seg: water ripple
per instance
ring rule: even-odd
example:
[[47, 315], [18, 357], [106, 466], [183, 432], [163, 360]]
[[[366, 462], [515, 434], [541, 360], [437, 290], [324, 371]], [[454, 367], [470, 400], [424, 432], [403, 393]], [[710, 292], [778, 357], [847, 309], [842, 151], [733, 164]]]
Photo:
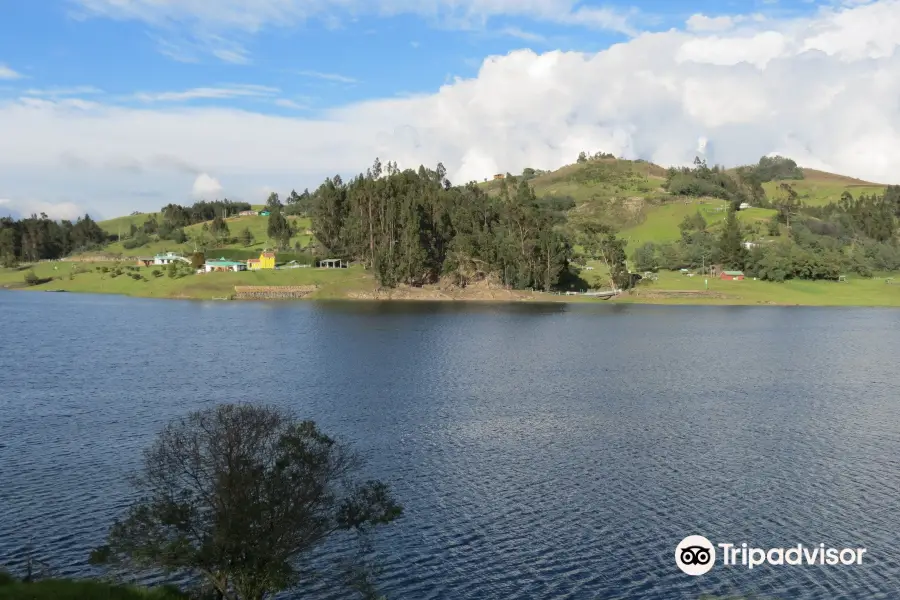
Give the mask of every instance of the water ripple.
[[[900, 414], [895, 359], [900, 353], [900, 313], [894, 311], [766, 308], [441, 306], [356, 304], [207, 304], [48, 294], [0, 293], [5, 347], [18, 350], [0, 353], [0, 564], [21, 567], [27, 546], [61, 576], [91, 576], [87, 555], [132, 497], [123, 477], [139, 465], [140, 452], [169, 418], [220, 402], [261, 400], [292, 408], [359, 447], [369, 458], [370, 474], [390, 480], [407, 511], [402, 520], [385, 531], [378, 544], [384, 591], [393, 599], [424, 600], [697, 598], [702, 594], [743, 594], [790, 599], [895, 598], [900, 564], [894, 549], [900, 485]], [[767, 547], [820, 543], [868, 547], [867, 564], [850, 568], [718, 568], [698, 579], [682, 575], [673, 564], [674, 545], [693, 532], [718, 540]], [[315, 600], [337, 600], [350, 597], [325, 574], [309, 584]], [[322, 551], [316, 564], [327, 567], [344, 545], [340, 540]]]

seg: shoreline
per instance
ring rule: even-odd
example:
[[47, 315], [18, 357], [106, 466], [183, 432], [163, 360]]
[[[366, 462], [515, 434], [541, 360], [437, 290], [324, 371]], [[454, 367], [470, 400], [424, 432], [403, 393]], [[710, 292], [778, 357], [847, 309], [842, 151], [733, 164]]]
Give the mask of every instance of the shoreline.
[[[83, 293], [161, 299], [197, 300], [207, 302], [276, 302], [340, 300], [358, 302], [396, 302], [507, 303], [718, 306], [805, 306], [900, 307], [900, 284], [894, 286], [892, 275], [886, 272], [869, 278], [853, 277], [843, 282], [794, 280], [778, 283], [748, 279], [733, 281], [684, 276], [678, 273], [660, 271], [656, 280], [644, 283], [615, 297], [606, 299], [562, 292], [551, 293], [508, 289], [483, 281], [460, 288], [440, 282], [419, 287], [403, 285], [390, 289], [380, 287], [371, 273], [358, 266], [339, 269], [301, 269], [261, 270], [237, 273], [225, 272], [168, 277], [151, 267], [126, 266], [116, 276], [106, 271], [103, 266], [90, 263], [70, 266], [57, 263], [43, 263], [24, 268], [0, 269], [0, 290], [13, 291]], [[28, 286], [23, 277], [32, 270], [41, 281], [38, 285]]]
[[779, 302], [771, 300], [755, 300], [719, 295], [705, 299], [701, 297], [642, 297], [638, 294], [632, 295], [627, 292], [618, 298], [598, 299], [581, 296], [570, 296], [537, 292], [520, 292], [514, 297], [468, 297], [465, 293], [452, 296], [427, 295], [396, 297], [390, 294], [356, 294], [341, 296], [312, 294], [302, 298], [280, 299], [238, 299], [218, 297], [204, 297], [188, 295], [147, 295], [95, 290], [40, 289], [21, 285], [2, 285], [0, 292], [59, 293], [90, 295], [116, 296], [154, 300], [175, 300], [199, 302], [265, 303], [328, 302], [364, 303], [467, 304], [497, 305], [502, 304], [545, 304], [616, 306], [634, 306], [737, 307], [769, 307], [778, 308], [797, 307], [820, 308], [871, 308], [900, 309], [900, 301], [896, 304], [870, 303], [813, 303]]

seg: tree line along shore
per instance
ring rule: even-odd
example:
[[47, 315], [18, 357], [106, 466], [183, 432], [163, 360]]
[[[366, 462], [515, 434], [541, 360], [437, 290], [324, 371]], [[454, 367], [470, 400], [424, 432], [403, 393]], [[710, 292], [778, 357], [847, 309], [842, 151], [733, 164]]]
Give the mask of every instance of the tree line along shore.
[[[0, 219], [0, 286], [159, 297], [228, 298], [238, 285], [313, 285], [312, 298], [587, 301], [577, 293], [594, 290], [619, 290], [612, 302], [732, 304], [900, 305], [900, 287], [894, 287], [892, 273], [900, 271], [898, 232], [900, 186], [882, 186], [800, 168], [790, 158], [764, 157], [755, 165], [729, 169], [697, 160], [691, 168], [664, 169], [646, 162], [621, 160], [604, 153], [580, 154], [576, 163], [553, 172], [525, 169], [521, 175], [499, 174], [484, 181], [452, 186], [443, 167], [404, 170], [378, 160], [365, 172], [346, 181], [334, 176], [313, 191], [293, 192], [283, 200], [273, 193], [262, 206], [226, 200], [204, 201], [185, 207], [170, 203], [157, 213], [133, 215], [98, 223], [86, 216], [73, 222], [34, 216], [22, 220]], [[277, 269], [270, 272], [182, 274], [127, 263], [136, 257], [166, 250], [193, 256], [245, 258], [264, 249], [276, 252], [282, 261], [311, 266], [323, 258], [336, 258], [354, 265], [349, 269]], [[90, 262], [90, 257], [119, 258], [121, 262]], [[84, 259], [77, 262], [40, 262], [64, 258]]]

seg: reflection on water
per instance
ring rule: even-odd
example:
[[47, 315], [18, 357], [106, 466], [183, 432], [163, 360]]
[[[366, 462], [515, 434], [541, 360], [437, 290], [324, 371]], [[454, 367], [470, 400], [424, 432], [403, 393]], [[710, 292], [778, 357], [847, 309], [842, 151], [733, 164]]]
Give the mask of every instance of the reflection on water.
[[[900, 500], [900, 407], [897, 402], [900, 312], [888, 310], [652, 307], [613, 305], [398, 303], [204, 303], [10, 292], [0, 294], [6, 352], [0, 353], [0, 562], [16, 565], [32, 535], [37, 555], [64, 575], [90, 574], [86, 557], [129, 498], [123, 479], [157, 430], [171, 417], [212, 403], [259, 400], [293, 408], [366, 452], [372, 474], [392, 481], [407, 511], [402, 521], [380, 538], [385, 590], [391, 599], [491, 599], [696, 598], [702, 594], [753, 594], [786, 598], [894, 598], [900, 573], [894, 537]], [[694, 532], [715, 540], [767, 547], [803, 544], [867, 547], [866, 564], [856, 567], [725, 569], [692, 579], [674, 567], [674, 546]], [[340, 598], [341, 591], [322, 584], [315, 598]]]

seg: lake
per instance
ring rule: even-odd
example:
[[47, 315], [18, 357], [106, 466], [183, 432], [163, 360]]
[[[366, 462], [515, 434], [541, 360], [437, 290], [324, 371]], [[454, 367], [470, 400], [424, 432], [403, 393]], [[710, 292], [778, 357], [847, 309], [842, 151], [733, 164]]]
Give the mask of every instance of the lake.
[[[141, 451], [169, 418], [220, 402], [259, 401], [290, 407], [366, 453], [369, 473], [390, 482], [405, 508], [405, 517], [379, 535], [383, 590], [392, 600], [677, 598], [737, 594], [786, 599], [894, 598], [900, 585], [900, 555], [896, 546], [900, 508], [900, 311], [877, 309], [588, 305], [344, 303], [254, 303], [145, 300], [110, 296], [0, 292], [3, 350], [0, 354], [0, 564], [19, 567], [27, 545], [59, 575], [91, 575], [86, 556], [129, 500], [124, 476], [138, 466]], [[680, 573], [674, 562], [675, 545], [689, 534], [765, 548], [802, 545], [868, 548], [862, 566], [721, 567], [697, 578]], [[333, 587], [318, 584], [315, 599], [350, 598]]]

